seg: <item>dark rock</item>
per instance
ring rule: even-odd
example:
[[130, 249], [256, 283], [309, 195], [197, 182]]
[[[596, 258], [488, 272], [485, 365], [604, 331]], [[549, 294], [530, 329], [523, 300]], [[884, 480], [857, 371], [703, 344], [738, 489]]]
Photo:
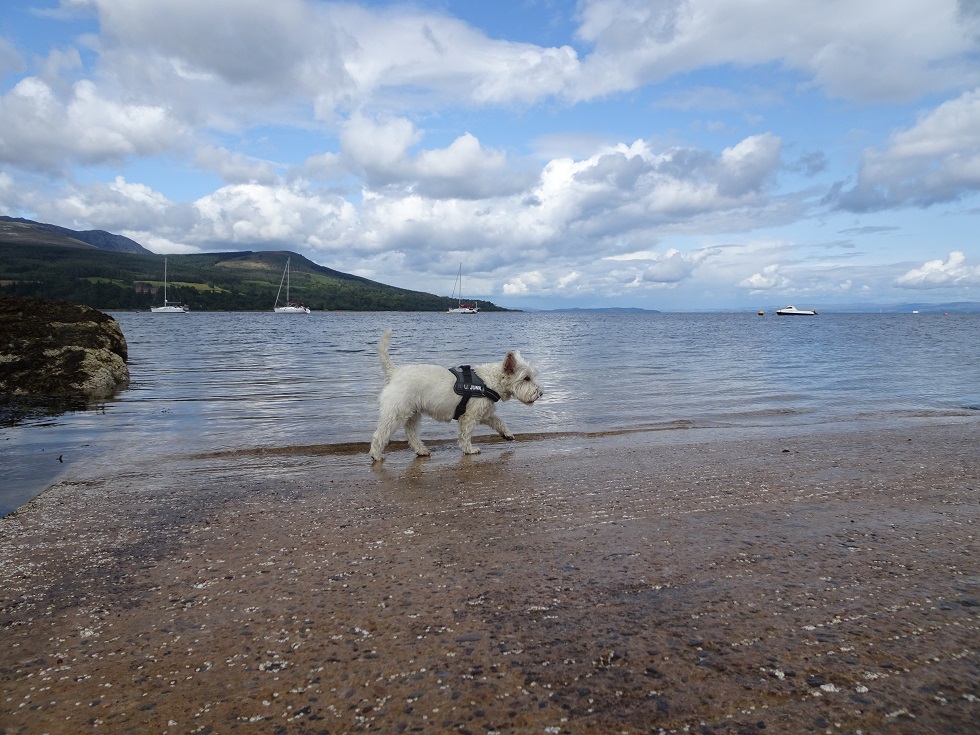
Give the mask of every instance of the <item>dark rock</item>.
[[78, 397], [96, 400], [108, 398], [118, 390], [128, 385], [129, 373], [127, 365], [128, 350], [125, 338], [117, 322], [111, 317], [95, 309], [63, 301], [14, 297], [0, 297], [0, 393], [20, 397]]

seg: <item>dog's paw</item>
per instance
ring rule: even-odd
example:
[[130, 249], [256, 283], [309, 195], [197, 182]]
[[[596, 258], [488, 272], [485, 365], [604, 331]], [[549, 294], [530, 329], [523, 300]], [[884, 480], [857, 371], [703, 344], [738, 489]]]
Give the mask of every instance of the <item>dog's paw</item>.
[[472, 447], [463, 450], [464, 454], [473, 455], [480, 454], [481, 450], [477, 447]]
[[423, 448], [416, 451], [415, 454], [419, 457], [427, 457], [431, 455], [430, 449]]
[[516, 437], [512, 434], [502, 434], [503, 439], [507, 440], [508, 441], [514, 441]]

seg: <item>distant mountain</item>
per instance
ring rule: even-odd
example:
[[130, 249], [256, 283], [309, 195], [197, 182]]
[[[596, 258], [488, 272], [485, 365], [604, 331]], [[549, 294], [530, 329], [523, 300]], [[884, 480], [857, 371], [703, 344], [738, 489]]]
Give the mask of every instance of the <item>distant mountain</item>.
[[107, 251], [140, 254], [153, 254], [133, 239], [100, 230], [77, 231], [55, 225], [37, 222], [21, 218], [14, 218], [7, 216], [0, 216], [0, 243], [9, 243], [16, 244], [34, 242], [71, 247], [81, 247], [88, 246]]

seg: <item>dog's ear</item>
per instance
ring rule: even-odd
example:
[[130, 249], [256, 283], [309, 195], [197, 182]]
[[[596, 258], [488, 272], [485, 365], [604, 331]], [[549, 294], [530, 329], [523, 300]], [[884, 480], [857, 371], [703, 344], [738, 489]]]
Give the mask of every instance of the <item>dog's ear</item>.
[[509, 351], [506, 355], [503, 362], [503, 367], [504, 373], [510, 375], [516, 372], [517, 368], [517, 359], [513, 351]]

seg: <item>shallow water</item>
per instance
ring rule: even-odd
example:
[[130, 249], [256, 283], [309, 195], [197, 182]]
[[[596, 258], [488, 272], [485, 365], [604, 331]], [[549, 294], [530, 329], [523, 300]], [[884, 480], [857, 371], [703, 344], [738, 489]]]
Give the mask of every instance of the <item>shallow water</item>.
[[[396, 362], [420, 361], [449, 366], [498, 360], [513, 346], [538, 367], [545, 397], [530, 409], [512, 401], [497, 409], [516, 434], [567, 431], [612, 431], [625, 428], [779, 427], [857, 420], [891, 421], [916, 416], [937, 416], [980, 411], [980, 314], [835, 314], [792, 318], [738, 314], [485, 313], [478, 315], [323, 312], [303, 316], [263, 313], [115, 314], [129, 343], [131, 386], [113, 399], [85, 411], [23, 421], [0, 429], [0, 514], [7, 513], [41, 492], [59, 473], [76, 463], [129, 462], [135, 466], [175, 453], [370, 441], [376, 415], [376, 396], [383, 380], [374, 345], [385, 327], [393, 327], [392, 359]], [[456, 426], [424, 421], [424, 438], [453, 438]]]

